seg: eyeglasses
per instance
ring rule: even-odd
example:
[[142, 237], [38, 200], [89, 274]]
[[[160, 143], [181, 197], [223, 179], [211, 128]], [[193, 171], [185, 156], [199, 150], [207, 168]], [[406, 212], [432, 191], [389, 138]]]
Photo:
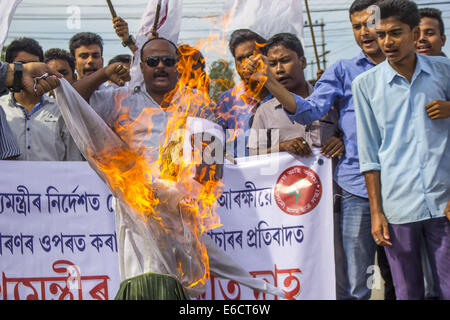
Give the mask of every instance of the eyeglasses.
[[161, 56], [163, 57], [155, 56], [150, 56], [146, 58], [146, 62], [148, 66], [153, 67], [154, 67], [158, 66], [160, 61], [162, 61], [163, 65], [167, 67], [172, 67], [175, 65], [176, 61], [176, 60], [174, 57], [170, 56]]

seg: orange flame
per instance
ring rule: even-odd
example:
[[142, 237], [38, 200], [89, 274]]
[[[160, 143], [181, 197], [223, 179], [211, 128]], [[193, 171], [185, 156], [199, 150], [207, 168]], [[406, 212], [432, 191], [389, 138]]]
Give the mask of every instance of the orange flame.
[[[225, 36], [211, 33], [207, 39], [200, 40], [194, 47], [180, 45], [178, 69], [179, 80], [175, 88], [167, 94], [162, 104], [168, 106], [166, 111], [170, 116], [163, 134], [164, 138], [156, 150], [150, 150], [143, 142], [151, 137], [154, 124], [151, 120], [156, 113], [164, 111], [153, 108], [146, 108], [134, 122], [129, 117], [130, 112], [123, 112], [127, 107], [121, 103], [126, 97], [116, 96], [116, 106], [120, 106], [119, 114], [125, 114], [116, 118], [113, 128], [124, 143], [122, 147], [106, 150], [102, 154], [93, 156], [93, 160], [106, 176], [107, 182], [114, 193], [122, 196], [126, 203], [140, 213], [145, 222], [155, 221], [163, 232], [156, 235], [164, 239], [174, 238], [186, 242], [191, 241], [188, 249], [185, 242], [180, 245], [182, 249], [190, 250], [189, 255], [175, 252], [173, 266], [175, 275], [185, 287], [193, 288], [204, 284], [209, 275], [209, 258], [201, 237], [207, 231], [220, 226], [220, 220], [215, 211], [216, 201], [220, 194], [221, 183], [216, 179], [218, 165], [200, 166], [194, 161], [186, 161], [183, 152], [184, 139], [194, 139], [184, 135], [188, 117], [210, 118], [216, 112], [209, 96], [210, 79], [204, 69], [205, 60], [200, 51], [214, 50], [225, 54], [227, 46]], [[259, 60], [256, 73], [262, 74], [256, 78], [251, 78], [245, 86], [236, 86], [231, 93], [240, 97], [249, 105], [245, 106], [233, 106], [233, 108], [246, 108], [255, 101], [253, 97], [259, 97], [264, 88], [264, 74], [266, 66]], [[202, 272], [196, 273], [193, 279], [190, 273], [193, 269], [191, 261], [196, 259], [200, 260]], [[193, 159], [201, 159], [203, 151], [208, 143], [202, 142], [201, 148], [193, 148]], [[163, 214], [163, 210], [178, 213], [179, 224], [174, 227], [172, 219]], [[167, 189], [183, 190], [177, 196], [173, 193], [163, 191]], [[222, 118], [232, 116], [231, 114], [221, 114]], [[156, 151], [157, 157], [151, 157]], [[135, 149], [128, 148], [137, 145]], [[255, 57], [260, 53], [254, 52]], [[191, 177], [196, 174], [195, 180]]]
[[[216, 165], [200, 166], [194, 161], [187, 161], [183, 154], [183, 148], [188, 117], [193, 116], [203, 118], [211, 116], [213, 112], [209, 95], [209, 79], [203, 67], [204, 59], [196, 48], [185, 46], [180, 49], [178, 71], [180, 76], [177, 86], [165, 97], [163, 105], [168, 105], [166, 112], [170, 115], [156, 157], [150, 158], [150, 154], [156, 154], [142, 142], [151, 137], [154, 124], [151, 120], [154, 115], [164, 111], [154, 108], [146, 108], [134, 122], [130, 119], [128, 107], [123, 104], [125, 97], [117, 94], [115, 98], [116, 106], [120, 106], [119, 115], [112, 126], [123, 142], [123, 147], [113, 148], [92, 156], [93, 160], [106, 177], [111, 190], [125, 200], [127, 204], [139, 212], [146, 223], [154, 221], [163, 230], [163, 234], [156, 234], [164, 239], [171, 237], [190, 243], [190, 247], [182, 243], [180, 248], [188, 248], [191, 259], [184, 258], [183, 253], [174, 253], [175, 265], [172, 271], [184, 286], [191, 288], [204, 284], [209, 274], [209, 260], [206, 249], [200, 237], [209, 230], [220, 226], [220, 218], [215, 212], [216, 200], [219, 196], [221, 183], [216, 178]], [[199, 259], [202, 272], [194, 279], [191, 274], [193, 269], [191, 260]], [[207, 143], [203, 142], [200, 148], [193, 148], [193, 159], [200, 159]], [[163, 210], [179, 214], [178, 223], [174, 227], [173, 218], [164, 214]], [[166, 194], [164, 189], [184, 191]], [[139, 145], [134, 149], [128, 147]], [[196, 173], [195, 181], [192, 177]]]

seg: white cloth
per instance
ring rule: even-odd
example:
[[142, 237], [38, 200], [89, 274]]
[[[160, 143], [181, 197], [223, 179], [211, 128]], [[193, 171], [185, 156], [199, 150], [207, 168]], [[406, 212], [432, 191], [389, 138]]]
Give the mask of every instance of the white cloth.
[[285, 32], [292, 33], [303, 41], [303, 28], [302, 1], [296, 0], [285, 0], [281, 1], [265, 0], [235, 0], [233, 4], [223, 18], [226, 32], [231, 32], [237, 29], [246, 28], [255, 32], [267, 39], [278, 33]]
[[182, 0], [149, 0], [140, 22], [140, 26], [136, 35], [136, 47], [138, 48], [134, 54], [133, 60], [130, 69], [131, 79], [128, 85], [133, 88], [144, 80], [140, 68], [141, 59], [140, 54], [142, 45], [149, 39], [154, 22], [156, 13], [157, 3], [161, 2], [161, 8], [157, 30], [159, 36], [168, 39], [177, 45], [180, 30], [182, 14]]
[[0, 0], [0, 52], [5, 42], [6, 41], [10, 24], [13, 16], [17, 7], [21, 2], [23, 0]]

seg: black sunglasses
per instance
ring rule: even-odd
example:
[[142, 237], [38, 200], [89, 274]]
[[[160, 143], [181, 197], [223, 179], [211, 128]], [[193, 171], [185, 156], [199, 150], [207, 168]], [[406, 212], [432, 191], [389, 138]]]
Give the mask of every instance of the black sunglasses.
[[158, 66], [160, 61], [162, 61], [163, 65], [167, 67], [172, 67], [175, 65], [176, 61], [176, 60], [174, 57], [170, 56], [161, 56], [163, 57], [155, 56], [150, 56], [146, 58], [146, 62], [148, 66], [153, 67], [154, 67]]

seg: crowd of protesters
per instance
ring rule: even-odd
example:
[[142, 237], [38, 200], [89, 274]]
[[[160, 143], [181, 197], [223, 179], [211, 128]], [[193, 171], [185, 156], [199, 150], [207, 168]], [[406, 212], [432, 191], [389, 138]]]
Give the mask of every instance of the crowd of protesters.
[[[369, 299], [371, 295], [368, 270], [374, 264], [376, 255], [385, 285], [385, 299], [450, 299], [450, 150], [450, 62], [442, 51], [446, 39], [442, 13], [434, 8], [419, 9], [412, 0], [355, 0], [349, 9], [349, 17], [356, 42], [360, 51], [322, 71], [314, 87], [306, 80], [303, 71], [307, 65], [302, 44], [295, 34], [280, 33], [266, 39], [249, 29], [234, 30], [228, 42], [241, 81], [220, 96], [217, 103], [211, 102], [212, 118], [227, 132], [238, 129], [245, 133], [243, 143], [239, 143], [240, 134], [226, 139], [233, 142], [231, 158], [279, 152], [289, 152], [300, 157], [310, 157], [314, 148], [333, 160], [336, 285], [337, 299]], [[44, 51], [36, 40], [28, 38], [16, 39], [9, 44], [0, 71], [0, 159], [36, 161], [84, 161], [65, 124], [52, 90], [60, 84], [56, 77], [42, 78], [33, 89], [33, 79], [46, 72], [66, 79], [104, 120], [114, 129], [114, 121], [122, 116], [115, 100], [116, 92], [130, 92], [125, 102], [133, 107], [125, 110], [132, 121], [146, 108], [167, 110], [172, 98], [167, 98], [178, 84], [195, 89], [199, 82], [187, 80], [180, 84], [178, 64], [190, 54], [192, 78], [202, 76], [202, 88], [209, 88], [205, 59], [201, 52], [187, 45], [177, 45], [166, 39], [158, 37], [149, 40], [139, 50], [136, 46], [125, 19], [113, 18], [113, 26], [124, 47], [128, 47], [132, 55], [117, 55], [104, 67], [102, 38], [98, 34], [87, 32], [75, 34], [68, 43], [68, 49], [54, 48]], [[128, 88], [129, 72], [133, 57], [138, 49], [144, 81], [140, 86]], [[169, 115], [163, 112], [153, 122], [152, 135], [160, 136]], [[370, 27], [371, 5], [379, 6], [381, 22], [375, 27]], [[149, 144], [158, 148], [158, 139], [149, 139]]]

